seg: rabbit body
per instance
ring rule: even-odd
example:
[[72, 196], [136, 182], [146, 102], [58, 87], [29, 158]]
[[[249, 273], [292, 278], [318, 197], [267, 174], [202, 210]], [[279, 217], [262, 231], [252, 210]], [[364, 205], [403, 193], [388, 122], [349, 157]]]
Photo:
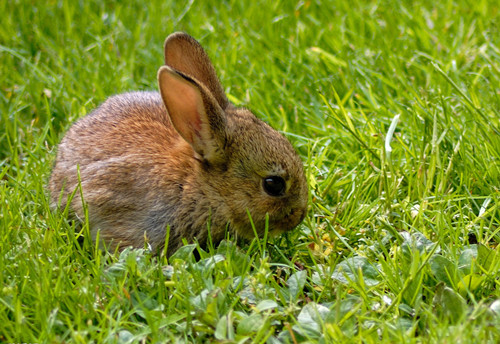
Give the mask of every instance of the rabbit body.
[[[206, 243], [209, 233], [214, 244], [223, 239], [227, 230], [245, 238], [253, 238], [254, 232], [248, 214], [250, 215], [258, 235], [262, 235], [266, 226], [266, 215], [271, 234], [290, 230], [300, 223], [305, 215], [307, 204], [307, 187], [301, 161], [288, 140], [269, 126], [255, 117], [249, 110], [235, 107], [228, 102], [210, 61], [198, 42], [183, 32], [168, 36], [165, 46], [165, 66], [161, 67], [158, 74], [160, 92], [134, 92], [111, 97], [95, 110], [75, 123], [66, 134], [59, 146], [55, 165], [49, 183], [52, 205], [56, 207], [65, 207], [71, 196], [70, 210], [81, 220], [85, 217], [85, 203], [92, 235], [113, 247], [143, 247], [146, 242], [155, 253], [164, 248], [167, 231], [169, 227], [168, 252], [173, 252], [182, 245], [182, 239]], [[77, 189], [80, 184], [81, 194]]]

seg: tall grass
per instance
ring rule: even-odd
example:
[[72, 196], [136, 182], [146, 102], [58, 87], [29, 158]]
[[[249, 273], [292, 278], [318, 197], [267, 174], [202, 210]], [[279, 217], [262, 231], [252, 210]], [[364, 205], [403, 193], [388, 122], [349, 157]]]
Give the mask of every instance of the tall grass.
[[[413, 1], [186, 1], [20, 1], [0, 1], [0, 202], [0, 342], [223, 342], [288, 343], [311, 342], [415, 343], [420, 342], [497, 343], [500, 337], [499, 249], [500, 153], [500, 62], [499, 3], [485, 0]], [[45, 188], [59, 140], [72, 122], [85, 115], [110, 95], [130, 90], [156, 90], [156, 71], [162, 63], [162, 42], [171, 31], [185, 30], [200, 41], [212, 58], [231, 101], [247, 107], [289, 137], [303, 158], [310, 187], [309, 215], [295, 232], [266, 242], [254, 242], [239, 247], [230, 240], [206, 252], [194, 245], [186, 245], [171, 258], [153, 257], [143, 250], [127, 250], [120, 254], [99, 251], [87, 237], [88, 226], [76, 226], [62, 213], [50, 212]]]

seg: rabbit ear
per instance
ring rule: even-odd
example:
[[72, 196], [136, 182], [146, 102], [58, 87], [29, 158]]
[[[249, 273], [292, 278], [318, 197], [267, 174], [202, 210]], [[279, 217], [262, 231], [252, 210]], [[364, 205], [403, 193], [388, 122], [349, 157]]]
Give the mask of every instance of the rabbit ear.
[[194, 79], [167, 66], [159, 68], [158, 79], [160, 92], [173, 125], [178, 132], [193, 148], [204, 160], [213, 163], [221, 162], [225, 158], [223, 149], [226, 138], [226, 120], [224, 112], [206, 87]]
[[225, 109], [229, 103], [213, 66], [206, 52], [198, 42], [188, 34], [181, 32], [177, 32], [168, 36], [164, 44], [165, 60], [165, 64], [189, 76], [193, 77], [207, 87], [221, 108]]

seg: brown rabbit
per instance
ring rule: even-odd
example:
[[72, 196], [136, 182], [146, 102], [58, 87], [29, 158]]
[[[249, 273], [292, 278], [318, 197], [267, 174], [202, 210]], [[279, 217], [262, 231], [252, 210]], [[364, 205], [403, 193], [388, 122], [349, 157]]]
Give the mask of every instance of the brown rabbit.
[[[99, 232], [100, 239], [112, 247], [144, 247], [145, 241], [155, 253], [164, 248], [167, 228], [171, 228], [167, 252], [172, 253], [181, 246], [183, 237], [192, 242], [195, 238], [203, 244], [208, 238], [208, 228], [214, 244], [220, 242], [228, 230], [244, 238], [254, 237], [250, 216], [259, 236], [263, 234], [268, 213], [270, 234], [291, 230], [303, 220], [306, 212], [308, 192], [301, 160], [287, 139], [256, 117], [247, 109], [237, 108], [228, 101], [207, 54], [196, 40], [184, 33], [174, 33], [167, 38], [165, 44], [165, 65], [158, 70], [159, 92], [134, 92], [111, 97], [91, 113], [74, 124], [60, 143], [56, 160], [49, 184], [53, 207], [65, 207], [69, 197], [77, 188], [80, 182], [84, 201], [88, 207], [88, 218], [93, 238]], [[77, 190], [70, 204], [71, 211], [81, 220], [84, 216], [83, 202]]]

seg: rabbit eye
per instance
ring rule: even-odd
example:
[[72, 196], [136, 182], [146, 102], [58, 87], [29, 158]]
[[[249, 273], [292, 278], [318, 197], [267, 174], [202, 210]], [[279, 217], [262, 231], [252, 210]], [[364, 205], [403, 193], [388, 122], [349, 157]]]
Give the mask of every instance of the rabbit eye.
[[263, 183], [264, 190], [271, 196], [282, 196], [284, 193], [286, 188], [286, 184], [283, 178], [282, 178], [278, 176], [272, 176], [264, 178]]

